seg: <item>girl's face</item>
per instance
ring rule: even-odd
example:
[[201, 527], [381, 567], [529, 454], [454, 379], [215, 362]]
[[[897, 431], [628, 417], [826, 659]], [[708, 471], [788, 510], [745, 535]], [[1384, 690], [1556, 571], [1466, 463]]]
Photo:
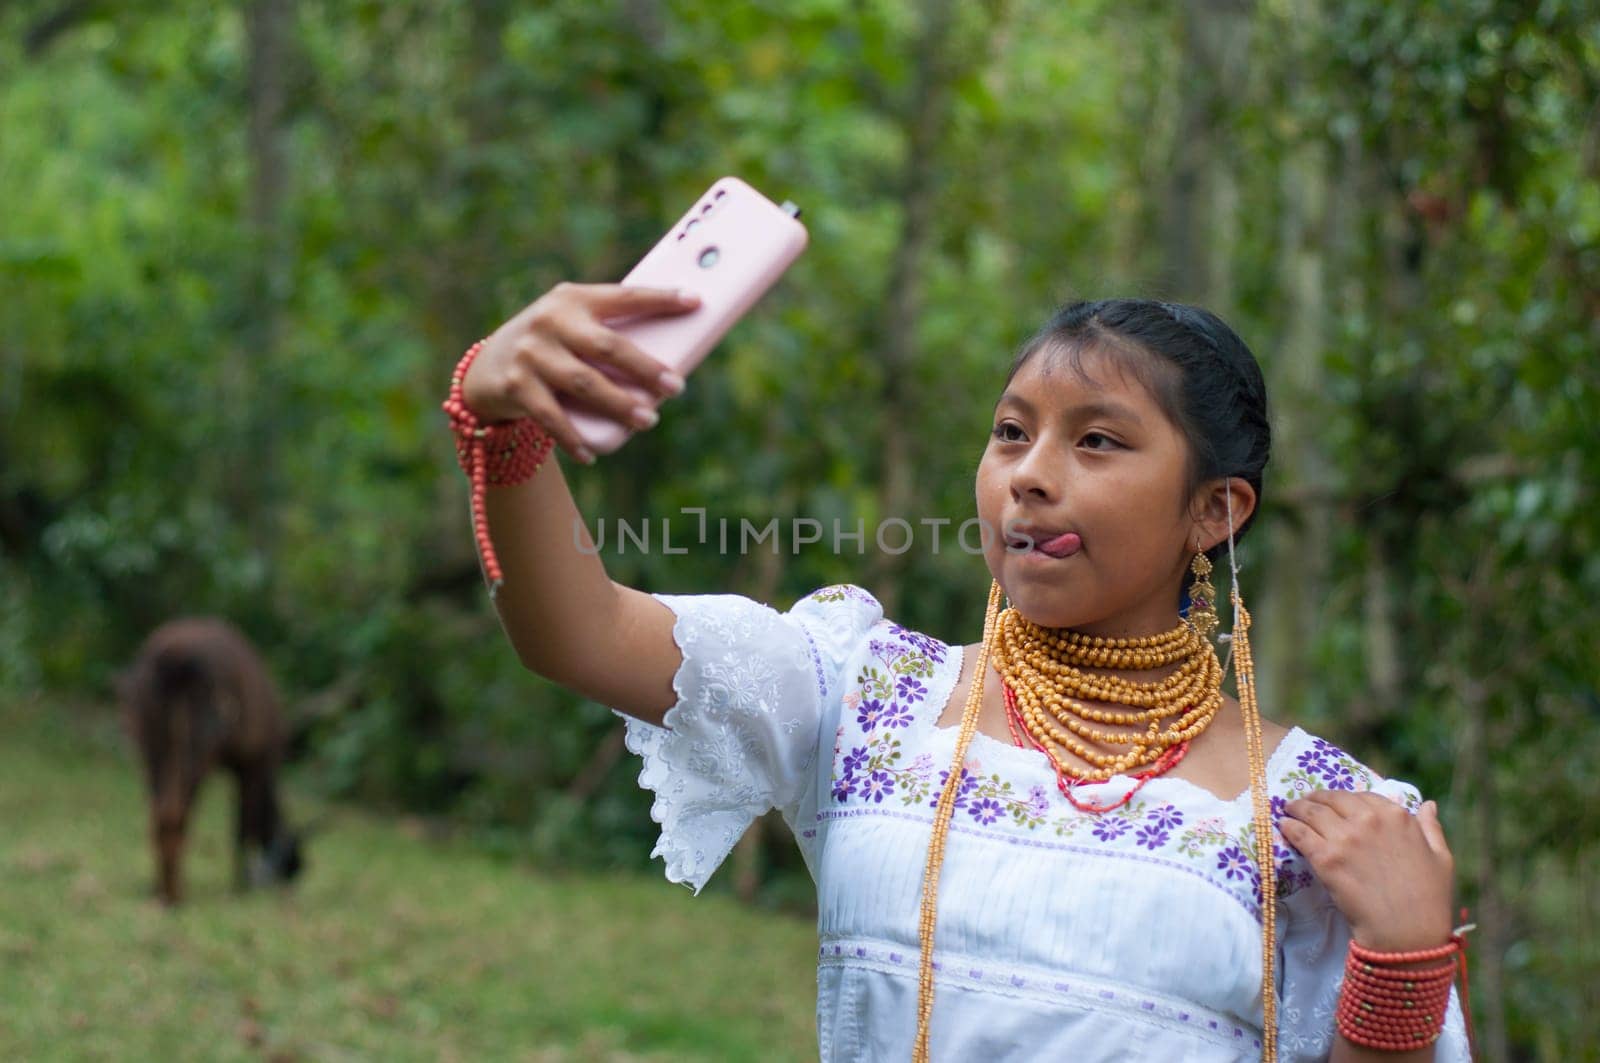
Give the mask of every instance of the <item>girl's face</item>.
[[[1082, 376], [1049, 349], [1037, 351], [1014, 376], [995, 407], [993, 431], [979, 465], [975, 487], [980, 517], [993, 531], [983, 549], [988, 566], [1015, 608], [1037, 624], [1111, 637], [1129, 637], [1169, 630], [1177, 621], [1177, 595], [1202, 528], [1190, 516], [1186, 491], [1188, 444], [1144, 385], [1115, 358], [1090, 349], [1082, 352]], [[1077, 534], [1055, 542], [1056, 558], [1036, 549], [1018, 550], [1008, 535], [1020, 525], [1033, 525], [1030, 536], [1037, 545], [1064, 531]]]

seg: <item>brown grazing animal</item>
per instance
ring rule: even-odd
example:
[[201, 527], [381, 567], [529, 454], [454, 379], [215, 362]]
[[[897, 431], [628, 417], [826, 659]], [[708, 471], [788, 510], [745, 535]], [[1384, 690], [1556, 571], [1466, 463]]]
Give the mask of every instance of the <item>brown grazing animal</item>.
[[180, 866], [187, 824], [200, 784], [217, 765], [236, 776], [238, 803], [235, 840], [235, 888], [292, 880], [302, 867], [299, 837], [287, 829], [276, 793], [276, 779], [285, 748], [286, 733], [275, 688], [264, 662], [249, 641], [233, 625], [216, 618], [183, 618], [164, 623], [147, 638], [130, 668], [117, 680], [125, 726], [137, 746], [144, 765], [151, 805], [150, 828], [156, 856], [158, 897], [169, 906], [181, 901]]

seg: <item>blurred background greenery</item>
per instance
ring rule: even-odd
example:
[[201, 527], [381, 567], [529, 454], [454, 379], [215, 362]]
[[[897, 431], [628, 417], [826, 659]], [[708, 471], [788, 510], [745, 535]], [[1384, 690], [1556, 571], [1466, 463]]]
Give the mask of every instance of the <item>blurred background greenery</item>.
[[[1276, 444], [1261, 521], [1243, 550], [1267, 714], [1323, 733], [1440, 799], [1476, 932], [1471, 973], [1483, 1059], [1573, 1060], [1600, 1054], [1600, 887], [1600, 504], [1600, 15], [1570, 0], [1207, 0], [1052, 3], [1041, 0], [561, 0], [549, 3], [265, 0], [225, 4], [21, 0], [0, 7], [0, 705], [109, 716], [109, 680], [150, 627], [176, 612], [215, 611], [236, 619], [268, 652], [296, 714], [296, 782], [317, 797], [436, 817], [485, 848], [547, 867], [641, 870], [655, 831], [610, 713], [520, 671], [483, 593], [440, 399], [459, 351], [558, 280], [615, 281], [714, 178], [730, 172], [805, 208], [812, 247], [645, 433], [589, 470], [564, 463], [589, 520], [660, 520], [693, 505], [733, 520], [966, 518], [991, 408], [1016, 345], [1063, 299], [1126, 293], [1195, 301], [1222, 313], [1251, 344], [1270, 377]], [[954, 641], [978, 637], [988, 577], [979, 559], [957, 549], [864, 550], [605, 552], [613, 578], [650, 591], [744, 593], [782, 607], [823, 582], [862, 582], [899, 621]], [[805, 911], [809, 882], [779, 822], [756, 828], [714, 885], [757, 905]]]

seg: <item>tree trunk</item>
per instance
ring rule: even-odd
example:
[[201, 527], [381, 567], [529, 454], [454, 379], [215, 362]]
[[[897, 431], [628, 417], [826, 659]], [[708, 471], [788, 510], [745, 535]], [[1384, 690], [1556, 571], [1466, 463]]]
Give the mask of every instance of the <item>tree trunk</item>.
[[1393, 577], [1383, 537], [1375, 536], [1369, 541], [1364, 573], [1362, 626], [1368, 695], [1364, 705], [1356, 708], [1354, 722], [1359, 727], [1371, 727], [1401, 703], [1404, 690], [1402, 680], [1400, 638], [1395, 621], [1391, 585]]
[[626, 729], [622, 721], [617, 721], [591, 753], [589, 760], [568, 785], [565, 793], [569, 799], [578, 803], [588, 802], [626, 752]]
[[[916, 47], [916, 67], [904, 125], [909, 148], [899, 190], [903, 222], [891, 264], [880, 348], [884, 380], [879, 406], [883, 424], [881, 505], [877, 520], [900, 518], [915, 524], [917, 517], [909, 511], [915, 500], [914, 465], [918, 457], [911, 437], [918, 422], [918, 393], [913, 380], [918, 351], [917, 336], [922, 307], [924, 258], [933, 238], [938, 195], [936, 155], [948, 115], [954, 71], [951, 64], [957, 6], [953, 0], [934, 0], [922, 7], [923, 23]], [[900, 605], [900, 575], [906, 555], [874, 550], [869, 567], [869, 584], [890, 617], [898, 614]]]
[[1310, 137], [1290, 151], [1281, 171], [1282, 215], [1279, 256], [1285, 326], [1276, 356], [1268, 363], [1275, 410], [1273, 457], [1278, 485], [1304, 499], [1296, 512], [1267, 526], [1268, 568], [1259, 584], [1261, 626], [1273, 636], [1262, 639], [1258, 657], [1259, 698], [1268, 715], [1292, 716], [1302, 700], [1310, 670], [1308, 651], [1317, 634], [1325, 601], [1330, 514], [1327, 502], [1332, 474], [1317, 431], [1325, 385], [1323, 367], [1327, 317], [1323, 249], [1328, 220], [1326, 152]]
[[1249, 62], [1249, 36], [1254, 0], [1185, 0], [1181, 17], [1182, 57], [1178, 67], [1185, 82], [1166, 198], [1164, 224], [1168, 288], [1179, 298], [1199, 301], [1226, 318], [1233, 310], [1234, 297], [1232, 262], [1238, 226], [1238, 178], [1232, 164], [1234, 152], [1228, 141], [1234, 101], [1246, 79]]
[[257, 551], [270, 558], [277, 537], [276, 506], [281, 495], [275, 440], [279, 374], [270, 371], [280, 356], [282, 324], [290, 281], [290, 249], [282, 211], [288, 181], [283, 127], [293, 15], [293, 0], [253, 0], [246, 10], [248, 58], [247, 131], [250, 171], [248, 230], [256, 253], [250, 268], [252, 297], [244, 343], [224, 365], [222, 386], [223, 438], [234, 442], [220, 471], [219, 496], [227, 500], [232, 516], [250, 529]]

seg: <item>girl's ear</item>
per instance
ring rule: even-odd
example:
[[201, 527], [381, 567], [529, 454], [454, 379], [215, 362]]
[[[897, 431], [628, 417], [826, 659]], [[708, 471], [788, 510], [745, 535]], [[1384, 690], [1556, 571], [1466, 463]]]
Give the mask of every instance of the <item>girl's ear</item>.
[[1249, 483], [1237, 476], [1211, 480], [1198, 490], [1190, 507], [1190, 515], [1195, 523], [1194, 533], [1199, 539], [1199, 548], [1202, 552], [1228, 540], [1230, 511], [1231, 506], [1232, 530], [1235, 537], [1255, 509], [1257, 498], [1255, 491]]

